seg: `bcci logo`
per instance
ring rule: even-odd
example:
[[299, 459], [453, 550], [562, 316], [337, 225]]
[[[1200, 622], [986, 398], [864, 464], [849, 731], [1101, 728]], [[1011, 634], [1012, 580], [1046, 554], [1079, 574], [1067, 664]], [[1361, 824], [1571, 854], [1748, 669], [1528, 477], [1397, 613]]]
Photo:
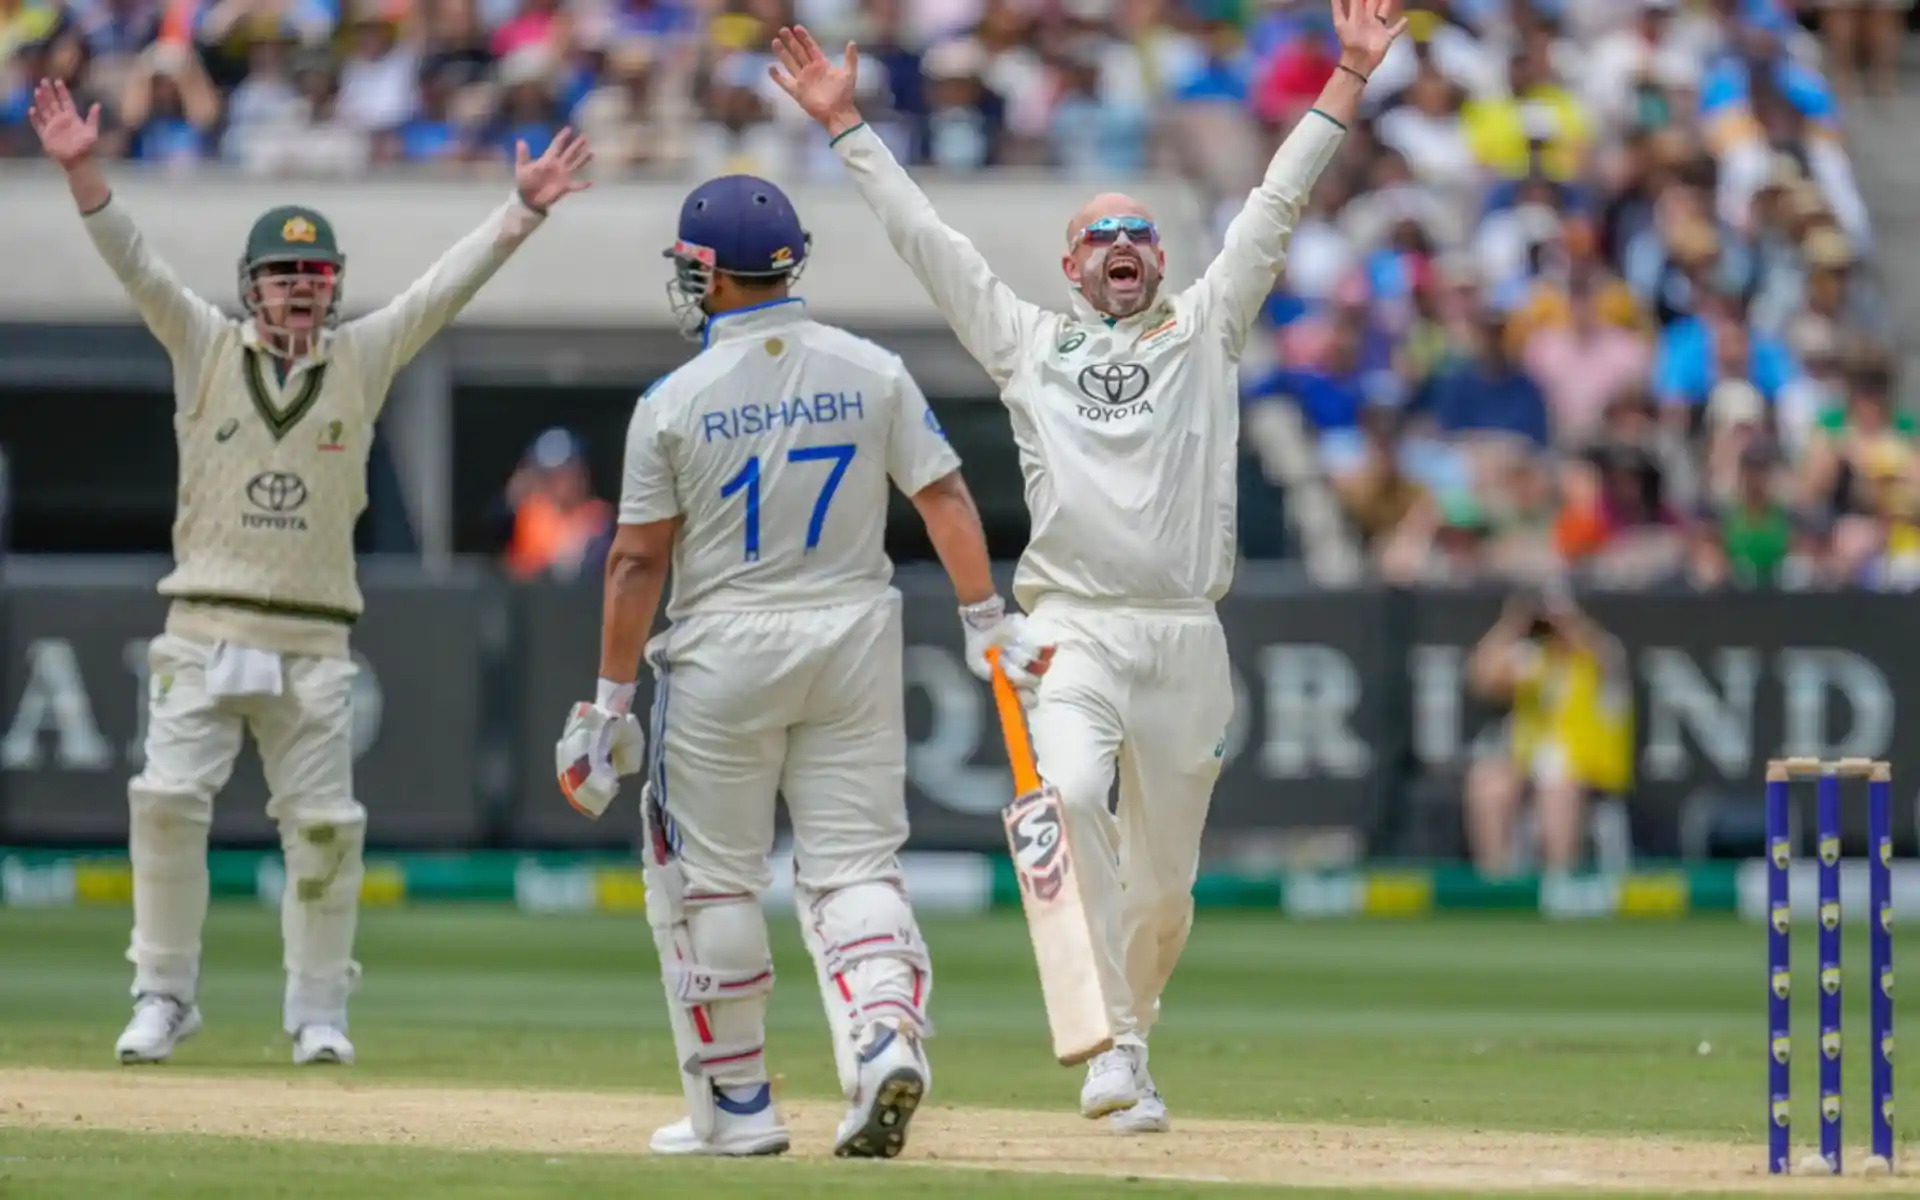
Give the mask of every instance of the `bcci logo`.
[[1017, 800], [1006, 810], [1005, 821], [1013, 854], [1014, 867], [1023, 887], [1038, 901], [1051, 902], [1059, 898], [1070, 868], [1058, 802], [1051, 794], [1041, 791]]

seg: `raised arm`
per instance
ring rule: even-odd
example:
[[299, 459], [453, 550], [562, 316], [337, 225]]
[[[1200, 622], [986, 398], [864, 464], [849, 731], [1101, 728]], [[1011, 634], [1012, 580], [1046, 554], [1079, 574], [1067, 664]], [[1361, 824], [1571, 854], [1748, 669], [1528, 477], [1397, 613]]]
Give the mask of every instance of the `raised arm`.
[[119, 279], [147, 327], [175, 361], [195, 362], [226, 322], [222, 312], [184, 287], [167, 265], [154, 254], [125, 210], [112, 203], [111, 190], [93, 154], [98, 139], [99, 107], [96, 103], [83, 118], [64, 83], [42, 80], [36, 88], [28, 117], [47, 155], [64, 169], [72, 196], [98, 253]]
[[454, 319], [544, 219], [552, 204], [591, 185], [574, 177], [593, 159], [589, 145], [570, 130], [562, 130], [539, 159], [531, 159], [524, 141], [517, 146], [516, 193], [389, 304], [347, 325], [341, 333], [356, 345], [368, 374], [367, 393], [376, 406], [382, 403], [394, 376], [437, 334]]
[[804, 26], [781, 30], [773, 46], [781, 65], [769, 69], [775, 82], [830, 133], [833, 145], [867, 204], [874, 210], [896, 251], [913, 272], [968, 351], [998, 385], [1004, 386], [1016, 368], [1021, 343], [1045, 315], [1043, 310], [1018, 298], [994, 273], [970, 239], [943, 223], [928, 198], [863, 120], [853, 99], [858, 66], [858, 50], [849, 42], [841, 66], [828, 61]]
[[1273, 157], [1261, 182], [1227, 230], [1221, 250], [1195, 288], [1211, 318], [1237, 353], [1280, 275], [1296, 223], [1316, 180], [1332, 159], [1356, 113], [1365, 84], [1407, 22], [1398, 15], [1398, 0], [1332, 0], [1333, 18], [1342, 48], [1339, 64], [1310, 111], [1300, 119]]

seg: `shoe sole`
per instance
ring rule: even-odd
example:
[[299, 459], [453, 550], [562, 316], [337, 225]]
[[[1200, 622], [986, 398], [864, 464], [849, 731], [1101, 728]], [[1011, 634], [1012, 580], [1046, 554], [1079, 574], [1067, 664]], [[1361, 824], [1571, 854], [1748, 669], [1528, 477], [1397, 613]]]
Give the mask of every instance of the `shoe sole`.
[[1091, 1120], [1098, 1120], [1114, 1114], [1132, 1109], [1140, 1103], [1141, 1097], [1118, 1098], [1096, 1105], [1090, 1108], [1085, 1107], [1081, 1109], [1082, 1116]]
[[865, 1124], [835, 1147], [835, 1156], [842, 1158], [894, 1158], [904, 1149], [907, 1130], [925, 1092], [925, 1081], [917, 1071], [902, 1067], [888, 1074], [879, 1085]]
[[176, 1031], [163, 1051], [156, 1053], [145, 1053], [135, 1050], [117, 1050], [116, 1055], [120, 1065], [150, 1065], [162, 1063], [168, 1060], [175, 1049], [199, 1031], [201, 1023], [196, 1013], [183, 1021], [180, 1029]]
[[1122, 1110], [1108, 1121], [1110, 1129], [1117, 1134], [1140, 1134], [1165, 1133], [1170, 1131], [1170, 1117], [1164, 1116], [1137, 1124], [1129, 1124], [1120, 1118], [1132, 1110]]
[[790, 1138], [784, 1136], [778, 1140], [738, 1149], [722, 1149], [709, 1146], [699, 1146], [685, 1149], [675, 1148], [665, 1148], [650, 1144], [649, 1149], [651, 1154], [664, 1157], [766, 1157], [782, 1155], [790, 1149]]

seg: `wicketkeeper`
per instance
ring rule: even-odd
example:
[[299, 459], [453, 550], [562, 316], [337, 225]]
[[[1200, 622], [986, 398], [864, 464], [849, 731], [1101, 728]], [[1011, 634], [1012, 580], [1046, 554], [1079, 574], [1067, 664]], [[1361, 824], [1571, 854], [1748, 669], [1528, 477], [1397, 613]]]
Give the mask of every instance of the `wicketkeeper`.
[[29, 117], [47, 155], [63, 168], [89, 235], [173, 363], [180, 477], [173, 570], [158, 586], [172, 600], [164, 632], [150, 644], [150, 712], [143, 769], [129, 787], [134, 923], [128, 956], [135, 968], [133, 1017], [115, 1046], [121, 1063], [160, 1062], [202, 1025], [196, 995], [208, 890], [207, 853], [213, 798], [228, 779], [248, 731], [260, 752], [287, 863], [282, 913], [286, 983], [283, 1017], [295, 1064], [352, 1062], [346, 1006], [361, 973], [353, 955], [367, 815], [352, 788], [350, 629], [363, 610], [353, 547], [354, 524], [366, 505], [366, 466], [376, 421], [396, 375], [464, 306], [541, 222], [551, 204], [589, 185], [574, 178], [592, 158], [585, 142], [564, 131], [537, 160], [520, 145], [514, 194], [397, 299], [356, 321], [338, 321], [345, 261], [330, 223], [314, 209], [289, 205], [265, 213], [249, 232], [237, 274], [244, 319], [236, 320], [184, 287], [147, 244], [93, 160], [100, 110], [81, 116], [64, 84], [42, 81], [35, 92]]

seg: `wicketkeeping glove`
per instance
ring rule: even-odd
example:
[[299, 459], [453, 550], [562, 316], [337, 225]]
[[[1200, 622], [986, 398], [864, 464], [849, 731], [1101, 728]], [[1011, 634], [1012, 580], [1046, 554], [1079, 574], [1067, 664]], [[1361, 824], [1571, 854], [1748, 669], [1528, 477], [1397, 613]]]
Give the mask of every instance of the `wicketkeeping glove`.
[[1008, 612], [1003, 598], [996, 596], [985, 601], [959, 608], [965, 634], [965, 651], [968, 668], [981, 680], [992, 680], [992, 669], [986, 657], [990, 648], [999, 648], [1001, 666], [1014, 686], [1024, 693], [1030, 693], [1036, 687], [1052, 656], [1053, 646], [1041, 644], [1037, 637], [1029, 632], [1025, 616], [1017, 612]]
[[646, 733], [629, 711], [635, 685], [614, 685], [602, 679], [596, 703], [577, 703], [571, 710], [556, 749], [556, 770], [560, 788], [571, 805], [589, 818], [598, 819], [618, 793], [620, 777], [640, 772], [645, 764]]

